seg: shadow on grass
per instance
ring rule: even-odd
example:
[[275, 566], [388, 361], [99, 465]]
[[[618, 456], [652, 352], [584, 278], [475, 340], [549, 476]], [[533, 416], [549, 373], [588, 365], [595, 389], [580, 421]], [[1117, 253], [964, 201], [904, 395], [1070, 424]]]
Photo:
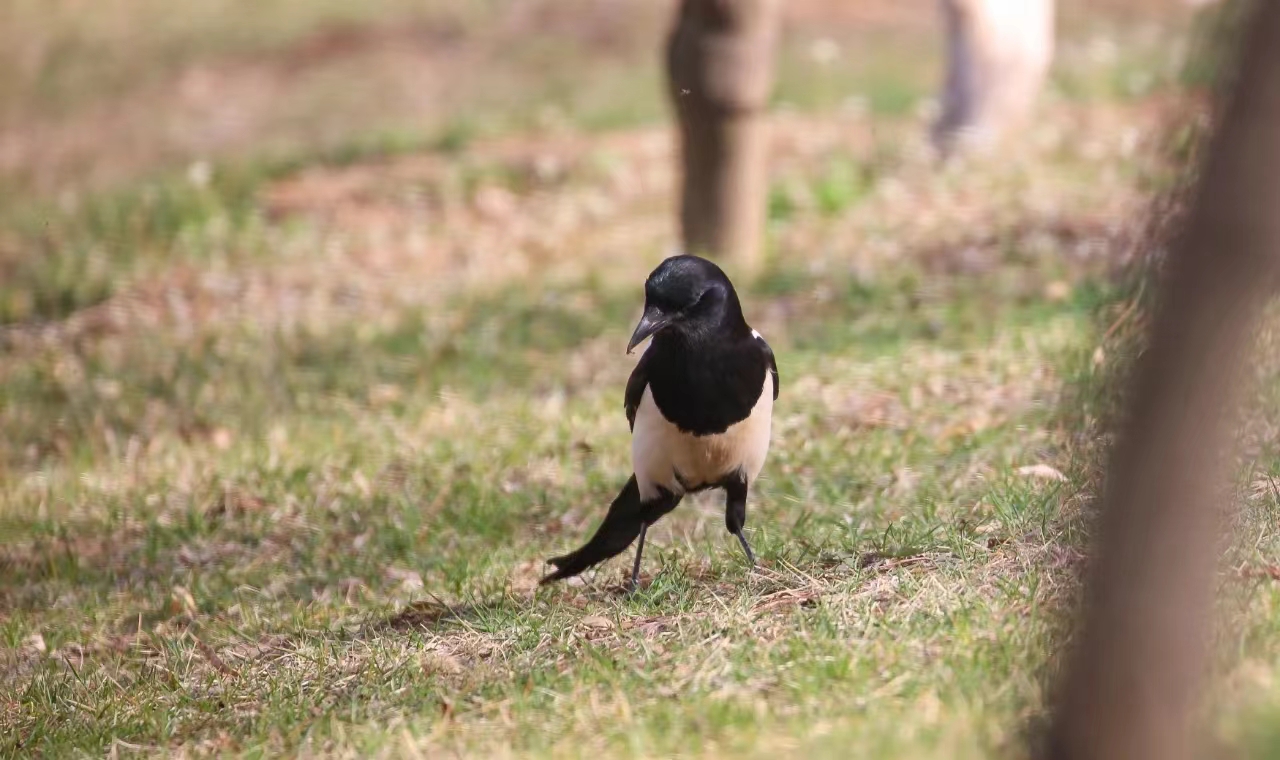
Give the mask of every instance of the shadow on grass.
[[439, 599], [423, 600], [411, 603], [400, 611], [384, 619], [365, 626], [357, 637], [416, 631], [437, 632], [454, 625], [469, 627], [497, 617], [509, 618], [525, 610], [526, 605], [510, 595], [502, 594], [487, 599], [464, 603], [452, 604]]

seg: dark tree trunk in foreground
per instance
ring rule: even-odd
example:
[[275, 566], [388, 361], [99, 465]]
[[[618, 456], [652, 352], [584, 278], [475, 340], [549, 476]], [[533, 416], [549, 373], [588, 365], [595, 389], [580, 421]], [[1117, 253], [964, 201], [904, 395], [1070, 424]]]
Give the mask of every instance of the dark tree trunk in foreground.
[[731, 257], [750, 270], [761, 260], [767, 185], [767, 137], [764, 113], [772, 86], [780, 0], [682, 0], [677, 20], [668, 42], [668, 82], [679, 125], [682, 185], [680, 193], [681, 232], [686, 251], [716, 257]]
[[1218, 544], [1232, 458], [1232, 426], [1237, 410], [1239, 382], [1259, 308], [1272, 293], [1280, 240], [1280, 0], [1260, 2], [1243, 38], [1238, 75], [1212, 141], [1183, 236], [1171, 251], [1146, 350], [1131, 381], [1128, 413], [1109, 464], [1097, 538], [1086, 582], [1082, 629], [1062, 673], [1045, 757], [1061, 760], [1174, 760], [1199, 756], [1193, 722], [1207, 663]]

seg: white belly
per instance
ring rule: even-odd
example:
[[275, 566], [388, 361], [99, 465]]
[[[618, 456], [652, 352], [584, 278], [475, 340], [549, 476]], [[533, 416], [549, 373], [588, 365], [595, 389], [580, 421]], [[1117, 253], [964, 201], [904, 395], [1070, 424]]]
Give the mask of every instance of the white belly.
[[755, 480], [764, 465], [769, 445], [773, 399], [772, 376], [767, 371], [761, 396], [747, 418], [731, 426], [724, 433], [700, 436], [684, 433], [663, 417], [654, 400], [650, 389], [646, 387], [636, 414], [632, 440], [633, 465], [642, 501], [648, 501], [658, 495], [658, 486], [676, 494], [721, 481], [736, 470], [741, 470], [749, 483]]

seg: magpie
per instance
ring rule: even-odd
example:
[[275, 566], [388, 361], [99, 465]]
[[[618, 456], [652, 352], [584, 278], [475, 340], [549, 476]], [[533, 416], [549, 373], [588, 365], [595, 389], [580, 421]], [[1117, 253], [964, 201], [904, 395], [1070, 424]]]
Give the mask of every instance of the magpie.
[[684, 495], [718, 487], [726, 493], [725, 528], [738, 539], [752, 567], [756, 559], [743, 533], [748, 491], [763, 467], [769, 446], [772, 408], [779, 389], [777, 363], [769, 344], [746, 323], [735, 287], [715, 263], [693, 255], [678, 255], [666, 259], [646, 278], [644, 312], [627, 346], [628, 355], [645, 339], [652, 337], [626, 384], [624, 407], [632, 434], [632, 475], [610, 506], [601, 525], [587, 543], [574, 552], [548, 560], [555, 570], [541, 579], [541, 585], [571, 577], [620, 553], [639, 537], [629, 588], [636, 588], [647, 529], [679, 504]]

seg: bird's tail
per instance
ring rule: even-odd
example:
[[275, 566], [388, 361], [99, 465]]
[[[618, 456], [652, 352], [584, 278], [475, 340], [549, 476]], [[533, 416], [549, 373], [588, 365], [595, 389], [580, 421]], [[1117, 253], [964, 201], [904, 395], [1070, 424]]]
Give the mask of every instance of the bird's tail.
[[539, 580], [541, 585], [577, 575], [595, 565], [621, 553], [637, 538], [643, 525], [641, 505], [637, 481], [633, 475], [612, 503], [601, 525], [587, 543], [572, 553], [550, 559], [549, 563], [558, 569]]

